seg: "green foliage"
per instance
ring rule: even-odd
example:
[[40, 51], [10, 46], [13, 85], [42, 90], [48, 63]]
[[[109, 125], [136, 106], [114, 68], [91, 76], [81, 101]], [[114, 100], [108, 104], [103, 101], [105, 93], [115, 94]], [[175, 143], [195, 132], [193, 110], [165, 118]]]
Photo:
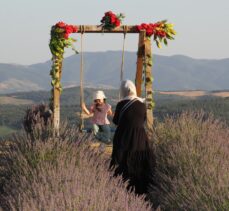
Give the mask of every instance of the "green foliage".
[[175, 35], [176, 35], [176, 31], [174, 29], [174, 25], [170, 23], [167, 23], [167, 20], [163, 20], [156, 23], [148, 23], [150, 24], [142, 23], [141, 25], [137, 25], [136, 27], [138, 31], [140, 31], [145, 30], [147, 39], [150, 39], [153, 34], [153, 40], [155, 41], [158, 48], [162, 48], [162, 45], [160, 44], [165, 43], [163, 44], [168, 45], [168, 43], [167, 39], [173, 40]]
[[51, 83], [52, 87], [50, 101], [50, 107], [53, 111], [53, 93], [54, 89], [58, 89], [61, 93], [62, 91], [61, 78], [62, 65], [63, 61], [64, 49], [69, 47], [73, 47], [72, 48], [75, 53], [79, 53], [75, 50], [73, 44], [76, 40], [72, 38], [69, 38], [65, 28], [60, 28], [59, 26], [55, 25], [53, 25], [51, 31], [51, 37], [49, 45], [50, 50], [52, 54], [52, 67], [50, 71], [51, 79]]
[[198, 111], [202, 110], [206, 112], [206, 113], [210, 113], [214, 114], [215, 117], [220, 119], [228, 124], [229, 124], [229, 98], [225, 98], [208, 96], [200, 97], [195, 99], [191, 99], [187, 97], [172, 96], [174, 95], [168, 96], [155, 94], [155, 100], [157, 104], [156, 108], [155, 109], [154, 114], [158, 120], [162, 121], [165, 117], [170, 116], [178, 115], [185, 111]]
[[[22, 126], [22, 120], [25, 113], [26, 107], [28, 106], [24, 105], [18, 105], [20, 106], [14, 105], [0, 105], [0, 126], [11, 128], [11, 129], [16, 130], [20, 129]], [[0, 136], [1, 138], [1, 133]]]
[[5, 126], [0, 126], [0, 136], [6, 136], [14, 132], [15, 132], [17, 131], [13, 129]]
[[[213, 113], [215, 117], [227, 122], [229, 125], [229, 98], [214, 97], [208, 96], [192, 99], [185, 97], [170, 95], [161, 95], [156, 92], [154, 95], [154, 101], [156, 105], [152, 105], [154, 108], [154, 117], [159, 121], [163, 121], [164, 118], [168, 116], [173, 116], [181, 113], [184, 111], [196, 111], [203, 110], [207, 113]], [[72, 124], [78, 124], [79, 120], [75, 113], [80, 111], [79, 101], [80, 99], [80, 92], [79, 88], [70, 88], [65, 90], [61, 96], [61, 120], [68, 120]], [[18, 130], [22, 128], [22, 121], [26, 111], [28, 105], [0, 105], [0, 126], [8, 127], [14, 130]], [[36, 104], [40, 104], [43, 100], [43, 103], [48, 103], [49, 96], [50, 96], [49, 92], [40, 91], [38, 92], [27, 92], [14, 94], [17, 98], [22, 99], [26, 99], [34, 101]], [[106, 95], [108, 99], [108, 103], [112, 105], [114, 112], [118, 97], [118, 90], [105, 90]], [[92, 93], [96, 90], [94, 89], [86, 88], [84, 93], [85, 97], [85, 101], [88, 106], [92, 103]], [[86, 126], [90, 126], [89, 120], [86, 120]], [[0, 133], [0, 138], [4, 135]]]

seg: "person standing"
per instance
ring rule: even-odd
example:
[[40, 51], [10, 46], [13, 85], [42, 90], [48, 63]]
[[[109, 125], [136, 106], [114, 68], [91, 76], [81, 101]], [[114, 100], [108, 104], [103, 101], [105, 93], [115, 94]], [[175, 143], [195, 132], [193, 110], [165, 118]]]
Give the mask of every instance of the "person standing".
[[136, 88], [133, 82], [129, 80], [126, 80], [121, 83], [120, 93], [122, 100], [118, 102], [114, 115], [113, 120], [114, 124], [117, 125], [113, 140], [113, 149], [111, 157], [110, 168], [114, 168], [114, 176], [122, 175], [124, 181], [128, 180], [128, 189], [135, 190], [135, 194], [143, 194], [148, 192], [148, 186], [152, 183], [153, 179], [155, 160], [154, 155], [150, 147], [147, 135], [145, 130], [144, 125], [146, 118], [146, 107], [142, 98], [137, 97], [136, 92]]

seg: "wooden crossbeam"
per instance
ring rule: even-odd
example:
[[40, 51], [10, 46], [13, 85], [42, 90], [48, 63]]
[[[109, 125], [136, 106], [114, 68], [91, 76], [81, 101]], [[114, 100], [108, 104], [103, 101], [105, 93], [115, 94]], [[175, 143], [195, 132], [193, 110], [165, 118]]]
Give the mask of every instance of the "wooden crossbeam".
[[106, 30], [100, 25], [75, 25], [78, 29], [77, 33], [108, 33], [139, 33], [135, 25], [125, 25], [117, 27], [111, 30]]

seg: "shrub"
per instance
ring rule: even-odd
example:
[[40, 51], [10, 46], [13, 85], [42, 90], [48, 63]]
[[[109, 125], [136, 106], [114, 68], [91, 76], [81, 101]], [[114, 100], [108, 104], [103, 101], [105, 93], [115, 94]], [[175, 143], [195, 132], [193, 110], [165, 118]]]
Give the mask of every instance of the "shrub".
[[205, 114], [201, 112], [197, 113], [189, 113], [182, 114], [176, 118], [168, 118], [162, 123], [157, 123], [155, 129], [155, 139], [156, 145], [155, 150], [157, 161], [156, 179], [158, 186], [151, 189], [151, 199], [158, 202], [164, 210], [229, 210], [229, 128], [223, 123], [215, 120], [213, 116]]
[[144, 199], [126, 191], [126, 184], [123, 184], [121, 178], [112, 178], [112, 172], [107, 171], [108, 167], [107, 160], [98, 153], [91, 151], [88, 145], [90, 142], [90, 137], [83, 136], [73, 128], [67, 128], [62, 131], [59, 139], [48, 138], [44, 139], [36, 139], [35, 142], [28, 138], [25, 134], [14, 138], [11, 145], [7, 147], [4, 145], [6, 151], [4, 158], [0, 156], [0, 160], [5, 162], [3, 166], [4, 170], [2, 188], [0, 199], [2, 208], [6, 210], [151, 210], [150, 206]]
[[45, 136], [49, 136], [52, 132], [52, 112], [48, 107], [48, 106], [44, 104], [40, 104], [38, 105], [34, 105], [30, 108], [27, 109], [23, 120], [23, 125], [24, 129], [28, 136], [30, 136], [31, 139], [34, 140], [40, 137], [41, 135], [44, 139]]

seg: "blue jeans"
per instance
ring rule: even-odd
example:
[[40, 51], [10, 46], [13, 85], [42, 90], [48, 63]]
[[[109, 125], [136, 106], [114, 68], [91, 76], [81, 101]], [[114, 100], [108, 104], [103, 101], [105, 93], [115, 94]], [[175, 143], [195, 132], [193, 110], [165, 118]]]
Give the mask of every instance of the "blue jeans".
[[110, 126], [108, 124], [102, 125], [93, 124], [92, 126], [93, 128], [93, 132], [96, 138], [101, 141], [106, 143], [110, 142], [111, 133]]

